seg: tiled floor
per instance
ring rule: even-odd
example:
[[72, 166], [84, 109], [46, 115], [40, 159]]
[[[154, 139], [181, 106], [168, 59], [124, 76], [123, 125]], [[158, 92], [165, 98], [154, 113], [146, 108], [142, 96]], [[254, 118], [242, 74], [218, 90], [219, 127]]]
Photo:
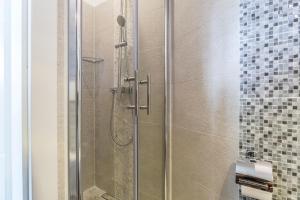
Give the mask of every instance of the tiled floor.
[[106, 193], [106, 192], [102, 190], [95, 186], [92, 187], [88, 189], [83, 192], [83, 200], [116, 200], [116, 199], [107, 194]]
[[102, 190], [95, 186], [92, 187], [88, 189], [83, 192], [83, 200], [104, 200], [106, 199], [102, 198], [102, 195], [105, 194], [105, 191]]

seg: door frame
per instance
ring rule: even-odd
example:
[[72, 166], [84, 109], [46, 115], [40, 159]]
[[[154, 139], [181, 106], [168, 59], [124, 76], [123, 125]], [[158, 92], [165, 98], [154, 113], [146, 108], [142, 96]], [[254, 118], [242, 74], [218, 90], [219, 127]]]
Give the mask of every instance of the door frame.
[[[80, 134], [81, 130], [81, 116], [80, 112], [81, 108], [81, 46], [82, 0], [68, 0], [68, 194], [68, 200], [81, 200], [80, 187], [80, 182], [81, 172], [80, 174], [81, 151], [80, 146], [81, 138]], [[171, 152], [172, 129], [172, 54], [173, 6], [173, 0], [162, 0], [164, 3], [164, 33], [165, 46], [164, 81], [164, 137], [164, 190], [164, 200], [172, 200], [172, 164], [172, 150]], [[134, 200], [139, 200], [139, 150], [138, 118], [139, 112], [136, 108], [134, 123], [134, 189]], [[135, 46], [134, 57], [134, 70], [137, 75], [135, 83], [135, 102], [138, 106], [138, 74], [139, 52], [138, 47], [139, 43], [138, 10], [139, 0], [132, 0], [135, 2], [134, 11], [134, 31], [137, 35], [134, 39]]]
[[80, 200], [80, 172], [81, 152], [80, 145], [81, 139], [80, 135], [81, 129], [81, 116], [80, 112], [81, 108], [81, 19], [81, 10], [82, 6], [81, 4], [81, 0], [68, 0], [68, 200]]

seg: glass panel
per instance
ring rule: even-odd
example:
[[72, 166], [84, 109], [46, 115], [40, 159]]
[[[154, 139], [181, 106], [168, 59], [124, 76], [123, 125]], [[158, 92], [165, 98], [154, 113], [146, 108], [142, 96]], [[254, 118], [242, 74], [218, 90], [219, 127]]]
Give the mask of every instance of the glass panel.
[[[164, 0], [139, 0], [139, 76], [140, 80], [145, 80], [148, 74], [151, 78], [150, 85], [150, 113], [148, 115], [146, 110], [140, 110], [139, 115], [139, 189], [140, 200], [164, 200]], [[140, 106], [147, 106], [147, 84], [139, 85], [139, 102]]]
[[128, 109], [128, 105], [134, 105], [134, 90], [133, 92], [134, 81], [125, 81], [126, 78], [133, 75], [133, 10], [133, 0], [113, 0], [91, 1], [84, 0], [82, 3], [82, 80], [81, 141], [81, 180], [80, 185], [84, 200], [99, 199], [108, 199], [133, 200], [133, 174], [134, 170], [133, 147], [134, 119], [135, 113], [133, 109]]

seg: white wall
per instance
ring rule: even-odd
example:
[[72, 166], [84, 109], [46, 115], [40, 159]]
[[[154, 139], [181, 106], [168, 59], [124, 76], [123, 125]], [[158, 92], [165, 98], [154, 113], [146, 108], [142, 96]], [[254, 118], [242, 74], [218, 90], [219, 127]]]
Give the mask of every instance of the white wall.
[[58, 169], [57, 156], [57, 85], [57, 9], [57, 0], [31, 0], [31, 72], [31, 108], [32, 160], [32, 192], [33, 200], [54, 200], [58, 199], [57, 178]]

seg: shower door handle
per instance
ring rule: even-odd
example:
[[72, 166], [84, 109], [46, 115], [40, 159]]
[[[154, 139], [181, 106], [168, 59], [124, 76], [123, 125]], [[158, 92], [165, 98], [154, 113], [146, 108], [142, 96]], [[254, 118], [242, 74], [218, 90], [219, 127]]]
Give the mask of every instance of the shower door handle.
[[135, 83], [135, 104], [133, 105], [129, 105], [128, 104], [127, 109], [132, 110], [134, 110], [137, 114], [138, 110], [138, 93], [137, 95], [138, 88], [138, 84], [137, 71], [135, 71], [134, 74], [134, 76], [130, 77], [128, 77], [124, 80], [128, 82], [134, 81]]
[[147, 87], [147, 92], [146, 96], [147, 94], [146, 99], [147, 99], [146, 102], [147, 100], [146, 106], [140, 106], [138, 107], [142, 110], [147, 110], [147, 115], [150, 115], [150, 111], [151, 99], [151, 79], [150, 74], [147, 74], [147, 76], [146, 80], [142, 80], [138, 83], [141, 85], [146, 85]]

